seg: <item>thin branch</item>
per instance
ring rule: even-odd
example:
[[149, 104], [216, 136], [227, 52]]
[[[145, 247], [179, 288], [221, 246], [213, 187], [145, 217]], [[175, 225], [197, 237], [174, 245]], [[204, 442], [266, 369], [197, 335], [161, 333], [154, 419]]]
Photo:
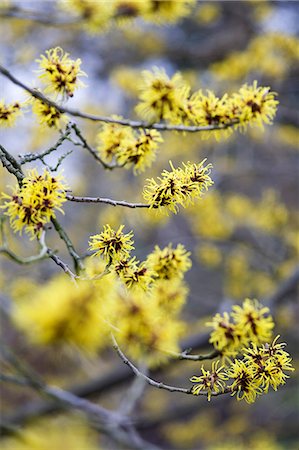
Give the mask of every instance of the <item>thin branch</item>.
[[131, 208], [150, 208], [150, 205], [142, 203], [132, 203], [124, 201], [120, 201], [107, 198], [95, 197], [80, 197], [67, 194], [66, 197], [68, 201], [84, 203], [102, 203], [109, 204], [113, 206], [121, 206]]
[[41, 380], [39, 376], [26, 366], [5, 346], [1, 346], [1, 351], [2, 355], [7, 361], [23, 378], [20, 378], [12, 376], [1, 376], [4, 381], [13, 382], [31, 387], [52, 398], [67, 405], [83, 411], [104, 421], [110, 422], [113, 419], [117, 419], [118, 424], [120, 421], [120, 416], [86, 400], [80, 398], [75, 395], [56, 387], [49, 386]]
[[6, 241], [4, 237], [3, 228], [3, 219], [0, 218], [0, 230], [2, 238], [2, 245], [0, 248], [0, 253], [4, 254], [10, 258], [14, 261], [19, 264], [24, 265], [30, 264], [47, 258], [50, 256], [50, 252], [48, 255], [48, 247], [46, 246], [45, 239], [45, 232], [43, 232], [39, 240], [38, 241], [41, 247], [41, 248], [40, 252], [36, 255], [35, 255], [28, 257], [23, 258], [17, 255], [12, 251], [8, 248]]
[[78, 275], [80, 271], [84, 271], [84, 266], [82, 262], [81, 258], [76, 251], [72, 243], [72, 242], [64, 229], [57, 220], [56, 218], [52, 218], [51, 221], [60, 237], [65, 243], [68, 250], [73, 260], [76, 273]]
[[[84, 266], [71, 241], [66, 232], [63, 228], [59, 223], [56, 218], [52, 218], [51, 221], [60, 237], [65, 243], [70, 255], [73, 259], [76, 272], [77, 273], [84, 270]], [[19, 164], [16, 160], [5, 148], [0, 145], [0, 159], [2, 162], [4, 167], [17, 178], [20, 186], [22, 186], [22, 182], [25, 177]], [[54, 255], [52, 251], [48, 248], [47, 252], [50, 258], [60, 266], [67, 273], [74, 279], [75, 276], [65, 263], [63, 263], [57, 255]]]
[[64, 272], [70, 276], [72, 280], [74, 280], [79, 277], [78, 276], [72, 272], [72, 271], [66, 263], [62, 261], [58, 255], [54, 253], [51, 249], [48, 249], [47, 253], [48, 253], [49, 258], [53, 260], [59, 267], [61, 267]]
[[59, 112], [68, 114], [72, 116], [98, 122], [112, 123], [133, 128], [155, 129], [161, 131], [171, 131], [192, 132], [190, 133], [217, 130], [224, 130], [239, 123], [235, 120], [226, 124], [220, 125], [192, 126], [176, 125], [172, 125], [164, 123], [148, 123], [141, 121], [135, 121], [128, 119], [119, 119], [86, 113], [79, 110], [69, 108], [59, 105], [48, 98], [36, 89], [32, 89], [14, 76], [7, 69], [0, 65], [0, 73], [10, 80], [12, 82], [25, 90], [34, 97], [53, 107]]
[[2, 163], [3, 167], [7, 169], [9, 173], [13, 174], [17, 179], [20, 187], [24, 178], [24, 174], [23, 173], [21, 167], [13, 156], [0, 144], [0, 159]]
[[0, 373], [0, 381], [15, 384], [22, 386], [28, 386], [28, 381], [24, 378], [17, 377], [15, 376], [9, 375], [2, 373]]
[[69, 151], [63, 154], [58, 160], [55, 166], [54, 167], [44, 163], [44, 166], [45, 164], [47, 168], [48, 167], [51, 172], [56, 172], [66, 157], [73, 153], [73, 150], [69, 150]]
[[40, 377], [21, 361], [4, 345], [1, 350], [4, 357], [10, 364], [23, 378], [2, 374], [0, 376], [0, 380], [30, 387], [34, 389], [41, 394], [46, 396], [65, 407], [78, 410], [84, 412], [93, 424], [95, 423], [102, 431], [115, 441], [126, 445], [126, 447], [138, 450], [142, 450], [146, 448], [150, 450], [158, 450], [158, 447], [144, 441], [137, 433], [128, 419], [117, 412], [107, 410], [101, 406], [79, 397], [65, 390], [52, 386], [47, 385]]
[[122, 166], [115, 165], [111, 165], [107, 163], [101, 158], [96, 150], [90, 146], [84, 136], [83, 136], [81, 131], [75, 123], [72, 123], [71, 126], [73, 129], [77, 137], [80, 139], [81, 143], [80, 145], [90, 153], [95, 159], [98, 162], [106, 169], [112, 170], [113, 169], [117, 167], [121, 167]]
[[[161, 382], [156, 381], [139, 371], [139, 370], [124, 354], [119, 347], [116, 340], [114, 336], [112, 335], [113, 348], [115, 349], [121, 359], [133, 372], [136, 376], [142, 378], [150, 385], [156, 388], [166, 390], [170, 392], [178, 392], [186, 394], [192, 394], [192, 387], [188, 389], [169, 385], [167, 385]], [[218, 396], [231, 391], [226, 389], [222, 392], [217, 393], [215, 392], [210, 395], [214, 396]], [[206, 396], [209, 394], [200, 391], [200, 395]]]
[[180, 353], [171, 352], [170, 354], [176, 358], [180, 360], [202, 361], [206, 360], [210, 360], [215, 358], [221, 355], [221, 353], [217, 350], [215, 350], [210, 353], [201, 355], [198, 354], [194, 355], [188, 353], [193, 349], [187, 349]]
[[22, 155], [19, 155], [20, 160], [19, 163], [21, 165], [37, 160], [39, 160], [43, 161], [43, 158], [48, 155], [57, 150], [60, 145], [66, 140], [67, 140], [71, 133], [71, 129], [69, 124], [68, 124], [65, 131], [58, 140], [55, 145], [51, 147], [43, 152], [39, 153], [30, 153]]

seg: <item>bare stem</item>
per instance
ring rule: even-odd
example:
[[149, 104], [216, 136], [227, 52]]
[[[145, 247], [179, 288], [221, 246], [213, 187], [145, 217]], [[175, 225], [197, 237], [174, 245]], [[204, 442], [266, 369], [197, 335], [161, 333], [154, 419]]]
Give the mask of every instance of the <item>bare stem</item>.
[[3, 222], [0, 217], [0, 228], [2, 239], [2, 245], [0, 248], [0, 253], [4, 254], [10, 258], [14, 261], [19, 264], [24, 265], [30, 264], [47, 258], [52, 254], [48, 253], [49, 250], [45, 242], [45, 232], [43, 232], [39, 240], [39, 245], [40, 243], [41, 248], [40, 252], [36, 255], [35, 255], [28, 257], [23, 258], [17, 255], [12, 251], [8, 248], [7, 243], [4, 236], [3, 225], [4, 220]]
[[151, 206], [150, 205], [142, 203], [132, 203], [124, 201], [120, 201], [107, 198], [95, 197], [80, 197], [67, 194], [66, 197], [68, 201], [84, 203], [102, 203], [109, 204], [113, 206], [121, 206], [131, 208], [148, 208]]
[[19, 164], [22, 165], [36, 160], [40, 160], [43, 161], [43, 158], [48, 155], [57, 150], [60, 145], [69, 137], [71, 133], [71, 129], [69, 124], [68, 124], [65, 131], [58, 140], [55, 145], [44, 151], [40, 153], [30, 153], [22, 155], [19, 155], [20, 160]]
[[206, 360], [210, 360], [215, 358], [221, 355], [221, 353], [217, 350], [215, 350], [210, 353], [203, 355], [196, 354], [196, 355], [189, 354], [190, 350], [192, 349], [188, 349], [180, 353], [172, 352], [170, 352], [171, 355], [180, 360], [202, 361]]
[[[139, 370], [124, 354], [119, 347], [116, 340], [114, 336], [112, 335], [113, 348], [115, 349], [121, 359], [133, 372], [137, 376], [142, 378], [150, 385], [156, 388], [166, 390], [170, 392], [178, 392], [186, 394], [192, 394], [192, 387], [188, 389], [169, 385], [167, 385], [161, 382], [156, 381], [139, 371]], [[218, 393], [215, 392], [210, 395], [215, 396], [230, 392], [226, 390]], [[198, 395], [206, 396], [209, 394], [202, 392]]]
[[76, 135], [79, 139], [81, 142], [81, 146], [89, 152], [95, 159], [98, 162], [106, 169], [112, 170], [113, 169], [120, 166], [115, 165], [111, 165], [107, 163], [101, 158], [96, 150], [90, 146], [84, 136], [83, 136], [81, 131], [75, 123], [72, 123], [71, 126], [73, 129]]
[[76, 251], [74, 247], [72, 242], [64, 229], [57, 220], [56, 218], [52, 218], [51, 221], [60, 237], [65, 243], [68, 250], [73, 260], [76, 273], [78, 275], [80, 271], [84, 271], [84, 266], [80, 257]]
[[4, 167], [12, 174], [16, 177], [20, 186], [21, 186], [24, 176], [21, 167], [14, 157], [0, 144], [0, 159], [2, 163], [3, 167]]

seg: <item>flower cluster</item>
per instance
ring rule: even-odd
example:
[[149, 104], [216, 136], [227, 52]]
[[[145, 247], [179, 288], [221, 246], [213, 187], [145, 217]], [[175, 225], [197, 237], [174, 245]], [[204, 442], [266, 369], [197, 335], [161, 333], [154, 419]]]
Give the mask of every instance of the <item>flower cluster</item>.
[[[125, 347], [128, 354], [137, 359], [145, 361], [150, 365], [154, 365], [168, 357], [169, 353], [178, 352], [178, 339], [182, 336], [183, 323], [178, 320], [178, 315], [186, 301], [188, 290], [183, 281], [184, 274], [191, 266], [190, 253], [180, 244], [174, 249], [171, 244], [161, 250], [157, 245], [153, 252], [148, 255], [145, 261], [140, 262], [130, 254], [133, 248], [132, 233], [123, 234], [123, 224], [116, 232], [106, 225], [101, 235], [92, 236], [90, 242], [90, 249], [96, 252], [93, 256], [99, 256], [103, 259], [92, 258], [93, 266], [89, 263], [86, 270], [86, 274], [92, 281], [101, 280], [108, 273], [117, 278], [119, 284], [118, 301], [115, 305], [115, 312], [110, 317], [109, 321], [120, 345]], [[111, 317], [115, 318], [111, 322]]]
[[135, 257], [129, 258], [130, 257], [117, 260], [113, 263], [112, 267], [115, 272], [126, 286], [131, 289], [135, 287], [141, 288], [147, 290], [153, 281], [155, 274], [147, 265], [144, 261], [140, 263]]
[[207, 394], [208, 401], [210, 401], [212, 393], [219, 393], [224, 392], [225, 386], [225, 381], [227, 378], [225, 373], [223, 370], [225, 366], [218, 367], [219, 363], [219, 359], [218, 361], [212, 363], [211, 371], [209, 370], [205, 370], [202, 365], [201, 370], [202, 375], [196, 376], [191, 377], [190, 381], [197, 384], [192, 387], [192, 393], [195, 395], [199, 395], [203, 392]]
[[21, 107], [20, 103], [16, 102], [11, 104], [5, 104], [3, 100], [0, 100], [0, 126], [6, 127], [10, 127], [14, 124], [17, 117], [21, 115]]
[[[156, 294], [157, 290], [149, 290], [146, 292], [140, 289], [136, 289], [123, 292], [119, 306], [118, 316], [115, 325], [117, 332], [116, 336], [119, 344], [127, 349], [127, 353], [131, 356], [152, 366], [157, 364], [168, 358], [170, 353], [179, 351], [179, 341], [185, 328], [183, 322], [179, 321], [177, 317], [179, 310], [166, 313], [165, 309], [161, 305], [161, 299]], [[163, 301], [170, 304], [172, 300], [171, 296], [172, 291], [167, 288], [164, 292], [166, 296]]]
[[[113, 230], [110, 225], [106, 225], [102, 233], [90, 237], [89, 245], [89, 249], [95, 253], [91, 256], [102, 257], [111, 270], [118, 276], [121, 281], [127, 288], [131, 289], [135, 287], [141, 288], [146, 291], [156, 285], [158, 280], [182, 281], [185, 272], [191, 268], [190, 252], [186, 251], [185, 247], [181, 243], [175, 248], [170, 244], [161, 250], [157, 245], [153, 252], [149, 253], [145, 261], [141, 262], [137, 260], [135, 256], [131, 257], [131, 252], [134, 248], [133, 235], [132, 231], [126, 234], [123, 231], [124, 225], [120, 226], [117, 231]], [[177, 304], [181, 303], [179, 299], [183, 297], [185, 293], [185, 286], [182, 291], [177, 293], [178, 300]], [[162, 288], [163, 282], [157, 290], [157, 295], [159, 295], [166, 289], [167, 283]], [[174, 284], [175, 290], [182, 288]]]
[[186, 251], [185, 247], [180, 243], [176, 248], [172, 248], [171, 243], [168, 246], [163, 249], [160, 249], [159, 246], [155, 246], [155, 248], [153, 252], [149, 254], [146, 261], [146, 265], [153, 270], [158, 278], [164, 280], [162, 279], [170, 280], [176, 278], [183, 278], [184, 273], [190, 269], [192, 264], [190, 257], [190, 252]]
[[[107, 252], [101, 252], [102, 258], [87, 258], [85, 276], [88, 278], [74, 283], [63, 276], [56, 277], [42, 286], [26, 287], [22, 289], [15, 289], [15, 297], [19, 298], [13, 316], [15, 324], [27, 334], [31, 342], [40, 345], [72, 345], [85, 352], [93, 353], [107, 346], [111, 331], [115, 334], [120, 345], [125, 347], [128, 355], [152, 365], [164, 360], [173, 352], [179, 352], [178, 342], [182, 335], [184, 327], [178, 316], [186, 300], [188, 290], [182, 279], [174, 274], [172, 279], [160, 278], [147, 266], [147, 262], [139, 263], [134, 257], [127, 260], [114, 258], [109, 268], [106, 263]], [[114, 246], [111, 255], [115, 255]], [[108, 253], [112, 249], [108, 246]]]
[[250, 125], [256, 124], [260, 126], [271, 123], [275, 115], [278, 102], [275, 98], [275, 94], [267, 87], [258, 87], [256, 80], [252, 85], [243, 85], [238, 92], [218, 98], [212, 91], [204, 92], [200, 90], [191, 94], [188, 84], [178, 72], [170, 79], [163, 69], [154, 68], [152, 72], [148, 71], [143, 71], [143, 81], [141, 85], [140, 102], [136, 107], [136, 111], [145, 119], [153, 121], [165, 120], [173, 124], [192, 124], [200, 126], [214, 126], [223, 130], [217, 130], [216, 137], [231, 133], [232, 129], [227, 129], [228, 126], [240, 127], [244, 128]]
[[150, 121], [157, 121], [166, 120], [172, 123], [180, 123], [185, 115], [184, 109], [184, 104], [189, 95], [190, 90], [180, 74], [176, 73], [172, 78], [169, 78], [164, 69], [160, 69], [156, 67], [151, 71], [142, 71], [143, 81], [140, 85], [140, 94], [139, 96], [140, 102], [136, 107], [136, 112], [142, 117]]
[[209, 188], [213, 183], [209, 175], [210, 175], [211, 163], [204, 166], [205, 160], [198, 164], [188, 162], [187, 164], [183, 164], [183, 168], [174, 168], [173, 164], [170, 161], [171, 171], [164, 170], [162, 173], [162, 177], [158, 177], [158, 182], [152, 178], [147, 180], [148, 182], [144, 189], [143, 196], [151, 208], [161, 208], [166, 207], [172, 212], [177, 213], [178, 209], [178, 205], [185, 207], [193, 203], [196, 198], [200, 198], [203, 192]]
[[107, 263], [111, 263], [113, 260], [117, 260], [129, 257], [130, 251], [134, 248], [132, 239], [133, 235], [132, 231], [125, 235], [123, 232], [124, 225], [121, 225], [117, 231], [112, 229], [109, 224], [104, 226], [104, 231], [101, 233], [90, 237], [89, 245], [89, 249], [95, 252], [93, 256], [103, 256]]
[[232, 395], [236, 394], [238, 400], [245, 399], [247, 403], [253, 403], [258, 395], [268, 392], [270, 386], [276, 391], [280, 385], [283, 385], [288, 376], [284, 371], [293, 371], [294, 369], [291, 365], [291, 360], [290, 356], [284, 349], [286, 343], [277, 343], [278, 335], [271, 344], [265, 344], [260, 347], [254, 344], [249, 348], [244, 348], [244, 360], [236, 359], [227, 370], [227, 377], [232, 379], [233, 381], [229, 387], [232, 391]]
[[62, 204], [66, 201], [66, 196], [65, 191], [67, 187], [61, 176], [54, 177], [48, 170], [44, 170], [43, 174], [39, 175], [36, 169], [32, 169], [23, 180], [21, 187], [16, 186], [12, 195], [3, 193], [2, 196], [4, 203], [0, 208], [4, 209], [4, 214], [10, 218], [10, 224], [15, 232], [19, 231], [21, 233], [24, 227], [27, 233], [31, 235], [32, 238], [40, 236], [45, 224], [55, 217], [55, 209], [63, 212], [61, 208]]
[[59, 5], [69, 13], [70, 9], [73, 13], [81, 17], [79, 22], [89, 33], [100, 33], [105, 31], [114, 24], [121, 25], [135, 18], [140, 17], [146, 21], [157, 23], [173, 23], [190, 14], [191, 8], [195, 3], [195, 0], [182, 0], [178, 1], [174, 0], [161, 1], [151, 0], [110, 0], [106, 2], [96, 2], [93, 0], [59, 0]]
[[209, 342], [213, 344], [216, 349], [223, 355], [230, 356], [236, 355], [240, 349], [251, 342], [259, 344], [269, 341], [271, 338], [274, 325], [273, 319], [269, 313], [269, 308], [263, 306], [256, 300], [245, 299], [242, 306], [236, 305], [233, 306], [233, 311], [229, 314], [225, 311], [223, 315], [217, 313], [211, 321], [206, 324], [214, 329], [211, 333]]
[[31, 101], [32, 105], [32, 109], [33, 113], [37, 116], [40, 125], [45, 125], [51, 128], [59, 128], [64, 121], [65, 123], [65, 116], [53, 106], [51, 106], [43, 101], [33, 97]]
[[28, 299], [18, 303], [18, 307], [14, 310], [13, 319], [20, 329], [26, 332], [31, 342], [41, 345], [71, 344], [88, 353], [93, 353], [108, 344], [110, 332], [109, 321], [115, 310], [114, 304], [117, 291], [117, 282], [111, 274], [101, 278], [95, 283], [88, 281], [80, 281], [75, 284], [70, 279], [63, 276], [57, 276], [47, 283], [28, 294]]
[[187, 286], [181, 278], [163, 279], [159, 279], [155, 281], [152, 287], [151, 294], [155, 301], [160, 311], [164, 311], [170, 317], [180, 312], [186, 301], [187, 296], [189, 291]]
[[[133, 166], [135, 173], [144, 171], [148, 167], [150, 167], [155, 158], [157, 149], [159, 143], [164, 142], [161, 135], [157, 130], [141, 129], [135, 132], [132, 128], [120, 126], [116, 124], [103, 124], [100, 131], [97, 136], [98, 142], [98, 150], [103, 159], [109, 162], [114, 159], [117, 164], [128, 167]], [[122, 117], [117, 116], [112, 116], [118, 119]]]
[[220, 62], [214, 63], [211, 67], [212, 72], [218, 77], [223, 80], [236, 80], [245, 78], [252, 72], [273, 77], [283, 77], [290, 69], [295, 61], [298, 61], [299, 47], [299, 40], [294, 36], [289, 36], [285, 34], [273, 33], [267, 33], [258, 36], [251, 40], [248, 48], [243, 51], [236, 51], [232, 53], [226, 58]]
[[80, 68], [81, 64], [81, 59], [73, 60], [70, 58], [68, 53], [65, 53], [63, 49], [58, 47], [45, 51], [46, 55], [42, 55], [37, 61], [39, 64], [41, 74], [40, 77], [47, 86], [45, 92], [50, 92], [60, 94], [64, 97], [68, 98], [73, 96], [75, 89], [81, 86], [84, 86], [78, 77], [86, 75]]

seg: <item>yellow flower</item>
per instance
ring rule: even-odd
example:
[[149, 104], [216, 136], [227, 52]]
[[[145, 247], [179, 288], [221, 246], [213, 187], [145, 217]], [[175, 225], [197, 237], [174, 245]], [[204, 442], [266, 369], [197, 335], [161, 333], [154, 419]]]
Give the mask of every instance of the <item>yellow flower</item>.
[[216, 189], [208, 192], [201, 201], [200, 209], [195, 204], [192, 208], [188, 208], [187, 213], [191, 220], [192, 227], [195, 233], [204, 238], [208, 239], [210, 241], [227, 239], [231, 234], [233, 230], [233, 224], [230, 217], [224, 209], [224, 199]]
[[173, 123], [180, 123], [180, 118], [185, 116], [184, 107], [189, 94], [189, 88], [182, 78], [181, 74], [177, 73], [171, 78], [169, 78], [165, 71], [156, 67], [151, 71], [143, 71], [143, 81], [140, 87], [141, 92], [139, 97], [141, 102], [136, 107], [137, 113], [147, 120], [154, 121], [167, 120]]
[[63, 275], [54, 278], [49, 282], [38, 288], [23, 301], [18, 303], [13, 314], [13, 318], [18, 327], [24, 331], [33, 343], [43, 345], [71, 344], [86, 352], [93, 353], [107, 344], [111, 332], [110, 323], [115, 310], [114, 302], [116, 297], [117, 287], [117, 281], [110, 277], [103, 277], [94, 283], [90, 281], [80, 281], [75, 283]]
[[199, 395], [203, 391], [207, 394], [207, 398], [210, 402], [212, 392], [213, 393], [219, 393], [224, 391], [225, 385], [224, 381], [226, 378], [224, 371], [223, 373], [224, 366], [218, 367], [219, 363], [219, 359], [217, 362], [213, 361], [211, 370], [205, 370], [202, 365], [201, 370], [202, 375], [198, 376], [194, 376], [189, 380], [194, 383], [199, 383], [192, 387], [192, 393], [195, 395]]
[[115, 9], [114, 18], [115, 22], [119, 25], [123, 25], [128, 24], [128, 22], [137, 17], [147, 13], [149, 9], [150, 5], [150, 0], [113, 0]]
[[235, 360], [231, 365], [226, 371], [227, 377], [231, 378], [235, 381], [228, 387], [232, 390], [232, 395], [236, 395], [238, 400], [244, 399], [248, 403], [254, 403], [256, 399], [257, 395], [262, 394], [262, 390], [260, 387], [258, 380], [255, 379], [255, 374], [254, 369], [251, 365], [246, 365], [244, 361], [239, 360], [235, 359]]
[[113, 269], [127, 287], [130, 288], [137, 287], [142, 289], [147, 290], [152, 282], [155, 274], [152, 270], [150, 270], [144, 262], [141, 263], [134, 257], [130, 259], [124, 259], [118, 260], [112, 265]]
[[[98, 144], [97, 148], [100, 154], [107, 162], [111, 162], [113, 159], [120, 165], [128, 167], [133, 166], [135, 173], [144, 171], [148, 167], [150, 167], [156, 156], [156, 153], [159, 143], [163, 141], [161, 134], [157, 130], [141, 129], [137, 131], [133, 130], [132, 128], [112, 123], [102, 124], [101, 129], [97, 136]], [[122, 117], [113, 115], [113, 118], [118, 119], [122, 119]]]
[[35, 423], [27, 426], [21, 429], [16, 436], [11, 437], [1, 440], [1, 450], [66, 450], [64, 449], [73, 450], [100, 450], [98, 443], [98, 436], [88, 425], [85, 421], [76, 417], [73, 418], [61, 416], [54, 419], [39, 420]]
[[191, 267], [192, 263], [190, 257], [190, 252], [188, 252], [182, 244], [178, 244], [177, 248], [172, 248], [172, 243], [162, 249], [156, 246], [153, 252], [149, 254], [146, 261], [146, 265], [154, 271], [159, 279], [164, 279], [183, 278], [184, 272], [188, 271]]
[[[234, 119], [234, 115], [231, 110], [228, 101], [228, 96], [226, 93], [222, 98], [218, 98], [213, 92], [208, 90], [206, 95], [201, 91], [195, 92], [190, 98], [188, 102], [188, 108], [186, 112], [189, 119], [197, 125], [202, 126], [213, 125], [218, 126], [233, 122]], [[230, 135], [233, 131], [231, 127], [225, 130], [215, 131], [205, 133], [202, 137], [209, 137], [212, 133], [216, 138]]]
[[5, 212], [3, 213], [10, 218], [10, 223], [13, 230], [21, 233], [24, 227], [27, 234], [30, 234], [32, 238], [40, 236], [45, 224], [49, 222], [51, 219], [56, 217], [55, 210], [62, 212], [61, 206], [66, 200], [66, 196], [65, 191], [67, 187], [61, 176], [54, 177], [48, 170], [44, 170], [43, 175], [39, 175], [36, 169], [32, 169], [23, 180], [21, 187], [16, 186], [12, 195], [2, 193], [2, 198], [4, 201], [4, 205], [0, 206]]
[[277, 110], [277, 106], [279, 102], [275, 99], [275, 93], [271, 91], [269, 87], [257, 87], [257, 81], [255, 81], [251, 86], [246, 84], [241, 87], [238, 93], [234, 94], [229, 101], [231, 110], [233, 111], [233, 117], [239, 122], [235, 127], [245, 129], [248, 124], [253, 125], [257, 124], [258, 126], [263, 127], [263, 124], [272, 124], [272, 122]]
[[201, 6], [198, 11], [196, 15], [197, 20], [201, 23], [206, 25], [214, 22], [219, 19], [219, 18], [221, 14], [221, 9], [219, 4], [212, 4], [206, 3]]
[[85, 85], [80, 81], [79, 77], [87, 75], [80, 69], [81, 63], [81, 59], [74, 60], [70, 59], [69, 54], [64, 52], [63, 48], [57, 47], [46, 51], [46, 56], [42, 55], [37, 61], [39, 64], [41, 74], [40, 77], [47, 86], [46, 88], [46, 92], [52, 92], [63, 95], [63, 97], [72, 97], [76, 89]]
[[109, 27], [113, 16], [115, 12], [115, 0], [103, 1], [98, 2], [94, 0], [59, 0], [59, 4], [63, 10], [66, 10], [68, 14], [70, 11], [78, 17], [78, 21], [83, 27], [88, 32], [92, 34], [99, 33], [106, 31]]
[[193, 203], [196, 198], [201, 198], [203, 191], [207, 190], [213, 183], [209, 175], [210, 175], [211, 163], [204, 166], [205, 160], [203, 160], [200, 164], [194, 164], [189, 162], [186, 164], [183, 163], [183, 168], [175, 168], [170, 161], [170, 164], [172, 171], [163, 170], [162, 177], [158, 177], [158, 182], [152, 178], [147, 180], [147, 185], [145, 185], [143, 194], [144, 198], [150, 206], [150, 208], [160, 208], [166, 207], [172, 212], [177, 213], [179, 204], [185, 207]]
[[59, 128], [63, 122], [66, 123], [66, 117], [59, 111], [54, 107], [49, 105], [38, 99], [32, 99], [32, 109], [33, 113], [37, 116], [41, 125], [45, 125], [51, 128], [51, 127], [55, 128]]
[[180, 19], [189, 15], [192, 11], [192, 7], [195, 3], [195, 0], [179, 0], [181, 1], [173, 0], [162, 0], [164, 1], [149, 0], [149, 11], [143, 14], [143, 17], [147, 20], [152, 21], [155, 23], [170, 23], [176, 22]]
[[117, 319], [114, 323], [116, 331], [116, 336], [117, 340], [121, 347], [125, 348], [129, 356], [141, 362], [145, 362], [150, 366], [154, 366], [168, 358], [169, 353], [179, 352], [179, 341], [184, 330], [184, 324], [176, 320], [170, 315], [161, 310], [154, 297], [150, 294], [141, 289], [132, 289], [123, 293], [120, 298]]
[[[123, 150], [129, 144], [134, 141], [134, 134], [133, 129], [129, 127], [123, 126], [113, 123], [105, 123], [101, 125], [101, 128], [97, 135], [97, 143], [98, 141], [97, 149], [102, 157], [108, 162], [111, 162], [114, 157], [119, 153], [121, 154]], [[113, 115], [112, 118], [115, 119], [122, 119], [122, 116]]]
[[140, 130], [138, 137], [135, 132], [135, 139], [125, 145], [117, 152], [116, 157], [119, 164], [127, 167], [133, 165], [134, 171], [135, 173], [144, 171], [148, 167], [150, 167], [155, 159], [158, 146], [159, 143], [163, 142], [161, 134], [156, 130]]
[[181, 278], [162, 279], [160, 278], [154, 282], [151, 291], [151, 295], [155, 302], [159, 307], [161, 311], [165, 311], [168, 315], [175, 315], [179, 313], [186, 302], [189, 290]]
[[0, 126], [6, 127], [10, 127], [14, 125], [16, 119], [22, 114], [21, 109], [21, 104], [17, 102], [9, 104], [5, 104], [3, 100], [0, 100]]
[[240, 349], [241, 342], [244, 343], [244, 335], [241, 328], [237, 328], [235, 324], [231, 321], [228, 313], [224, 312], [222, 316], [218, 313], [214, 316], [211, 322], [207, 322], [206, 325], [213, 328], [210, 337], [209, 342], [213, 344], [216, 349], [220, 351], [224, 355], [228, 355], [232, 356], [237, 354], [239, 347]]
[[133, 235], [132, 231], [126, 234], [125, 235], [122, 231], [125, 225], [121, 225], [117, 231], [112, 229], [109, 224], [104, 226], [104, 231], [101, 233], [90, 237], [89, 245], [89, 249], [95, 252], [93, 256], [103, 256], [109, 264], [114, 260], [118, 260], [120, 259], [129, 257], [130, 251], [134, 248], [132, 239]]
[[201, 263], [210, 268], [213, 268], [218, 267], [222, 260], [222, 254], [218, 247], [212, 244], [210, 244], [206, 243], [199, 246], [198, 249], [197, 254], [199, 259]]
[[244, 353], [244, 358], [247, 364], [254, 368], [255, 377], [258, 381], [264, 392], [267, 393], [270, 386], [276, 391], [280, 385], [285, 384], [285, 380], [290, 377], [283, 372], [286, 371], [293, 371], [294, 369], [291, 364], [292, 360], [287, 352], [283, 350], [286, 344], [284, 343], [276, 343], [280, 336], [277, 336], [271, 344], [266, 344], [261, 347], [257, 347], [254, 343], [250, 348], [243, 349]]
[[247, 335], [249, 341], [257, 344], [269, 341], [272, 336], [272, 330], [274, 327], [274, 323], [272, 318], [269, 314], [269, 307], [264, 307], [256, 300], [245, 299], [242, 306], [236, 305], [233, 306], [231, 316], [234, 320], [238, 329], [243, 333]]
[[284, 77], [288, 72], [292, 66], [299, 58], [299, 40], [294, 36], [276, 33], [267, 33], [258, 36], [251, 40], [248, 48], [240, 52], [236, 51], [229, 54], [227, 58], [219, 62], [212, 64], [211, 71], [218, 77], [223, 80], [235, 80], [247, 78], [251, 72], [258, 73], [267, 77], [280, 78]]

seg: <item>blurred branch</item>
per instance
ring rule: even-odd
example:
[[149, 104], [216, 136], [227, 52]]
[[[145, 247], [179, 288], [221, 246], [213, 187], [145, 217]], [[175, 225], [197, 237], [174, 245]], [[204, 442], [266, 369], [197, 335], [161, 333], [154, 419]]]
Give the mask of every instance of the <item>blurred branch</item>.
[[299, 287], [299, 264], [294, 270], [292, 274], [278, 286], [277, 290], [269, 297], [263, 302], [271, 307], [277, 307], [285, 298], [288, 295], [295, 291], [298, 293]]
[[[127, 366], [119, 365], [106, 375], [69, 388], [67, 390], [80, 397], [90, 397], [97, 395], [106, 394], [131, 380], [135, 374]], [[5, 427], [17, 424], [22, 424], [28, 420], [32, 420], [61, 410], [63, 406], [56, 403], [42, 402], [31, 402], [22, 408], [18, 408], [18, 411], [12, 415], [7, 417], [4, 419]], [[188, 338], [181, 343], [181, 348], [191, 348], [199, 350], [207, 347], [209, 335], [207, 334], [197, 334]], [[169, 364], [173, 364], [175, 360], [171, 359], [164, 367], [152, 370], [151, 374], [159, 373], [164, 370]], [[0, 423], [0, 429], [3, 427]]]
[[72, 20], [66, 19], [62, 20], [56, 15], [49, 15], [49, 13], [45, 14], [45, 11], [36, 11], [19, 7], [15, 5], [11, 5], [2, 11], [1, 10], [0, 17], [5, 18], [16, 18], [22, 20], [26, 20], [48, 26], [63, 27], [67, 25], [73, 25], [79, 22], [73, 19]]
[[[141, 377], [135, 377], [131, 385], [125, 394], [125, 395], [121, 402], [120, 406], [118, 410], [120, 414], [126, 415], [130, 415], [134, 410], [138, 401], [142, 396], [146, 386], [146, 380]], [[144, 366], [141, 371], [147, 375], [148, 369]]]
[[67, 194], [66, 196], [67, 200], [74, 202], [89, 203], [102, 203], [109, 204], [113, 206], [121, 206], [131, 208], [150, 208], [150, 204], [138, 203], [131, 203], [124, 201], [113, 200], [108, 198], [94, 197], [80, 197]]
[[110, 117], [95, 115], [64, 107], [54, 102], [35, 89], [33, 89], [26, 85], [11, 74], [7, 69], [0, 65], [0, 73], [14, 83], [28, 92], [34, 97], [53, 107], [59, 112], [68, 114], [72, 116], [99, 122], [112, 123], [133, 128], [155, 129], [161, 131], [173, 131], [173, 130], [185, 132], [196, 132], [216, 130], [223, 130], [236, 125], [237, 121], [235, 120], [229, 123], [221, 125], [193, 126], [175, 125], [171, 125], [163, 123], [147, 123], [140, 121], [135, 121], [128, 119], [118, 119]]
[[146, 442], [141, 439], [126, 417], [115, 412], [111, 411], [62, 389], [48, 385], [42, 381], [38, 375], [34, 373], [31, 369], [18, 359], [6, 346], [2, 346], [1, 351], [3, 357], [22, 377], [22, 378], [4, 374], [0, 374], [0, 379], [3, 381], [30, 387], [36, 390], [41, 394], [49, 397], [59, 404], [61, 404], [68, 408], [75, 409], [83, 412], [88, 416], [92, 423], [96, 422], [102, 432], [106, 434], [115, 441], [126, 445], [131, 449], [142, 450], [145, 448], [153, 450], [158, 450], [157, 447]]
[[45, 233], [44, 231], [38, 241], [41, 247], [39, 254], [28, 257], [23, 258], [17, 255], [12, 251], [8, 248], [7, 243], [4, 232], [3, 226], [5, 218], [0, 217], [0, 232], [2, 244], [0, 247], [0, 253], [4, 254], [17, 263], [23, 265], [30, 264], [47, 258], [50, 256], [49, 250], [45, 242]]

